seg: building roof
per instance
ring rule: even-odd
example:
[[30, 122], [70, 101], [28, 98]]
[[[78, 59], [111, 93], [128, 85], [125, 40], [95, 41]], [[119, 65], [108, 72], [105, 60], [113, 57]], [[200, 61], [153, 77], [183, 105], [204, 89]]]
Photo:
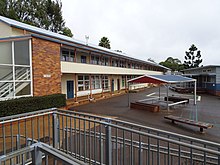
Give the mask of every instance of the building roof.
[[[94, 45], [89, 43], [87, 44], [84, 42], [67, 36], [52, 32], [51, 31], [40, 28], [23, 23], [18, 21], [1, 16], [0, 17], [0, 22], [3, 22], [10, 26], [17, 28], [22, 29], [35, 33], [45, 36], [50, 37], [57, 39], [75, 44], [80, 45], [87, 48], [88, 49], [95, 49], [100, 51], [109, 53], [111, 55], [117, 57], [121, 57], [139, 62], [145, 63], [150, 65], [160, 67], [166, 70], [170, 70], [170, 68], [165, 67], [156, 63], [154, 63], [137, 59], [136, 58], [128, 57], [130, 56], [124, 53], [118, 52], [116, 52], [116, 51], [101, 47], [101, 46]], [[33, 35], [37, 37], [36, 34], [33, 34]], [[50, 38], [44, 38], [47, 39], [52, 39]], [[40, 37], [39, 35], [38, 37]]]
[[181, 70], [184, 72], [185, 71], [198, 70], [199, 70], [212, 67], [212, 68], [215, 67], [220, 67], [220, 65], [208, 65], [199, 67], [193, 68], [185, 69]]
[[148, 83], [161, 84], [165, 83], [166, 84], [171, 84], [183, 82], [193, 82], [197, 80], [190, 78], [179, 75], [149, 75], [145, 74], [145, 75], [137, 77], [137, 78], [132, 79], [127, 82], [131, 83], [129, 82], [134, 83]]

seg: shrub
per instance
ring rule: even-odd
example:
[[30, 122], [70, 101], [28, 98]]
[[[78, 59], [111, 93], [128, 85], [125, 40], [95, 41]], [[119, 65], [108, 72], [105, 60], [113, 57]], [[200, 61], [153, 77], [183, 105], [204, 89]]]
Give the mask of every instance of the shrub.
[[40, 110], [50, 108], [56, 107], [57, 108], [66, 106], [66, 98], [65, 94], [55, 94], [51, 95], [43, 96], [27, 97], [24, 97], [16, 99], [8, 100], [4, 101], [0, 101], [0, 117], [13, 115], [23, 113]]

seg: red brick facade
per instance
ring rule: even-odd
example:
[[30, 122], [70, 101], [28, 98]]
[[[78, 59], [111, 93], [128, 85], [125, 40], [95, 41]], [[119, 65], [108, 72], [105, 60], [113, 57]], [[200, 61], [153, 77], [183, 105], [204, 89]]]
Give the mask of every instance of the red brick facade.
[[53, 94], [57, 93], [61, 93], [61, 73], [60, 52], [60, 44], [44, 40], [37, 38], [32, 38], [32, 58], [33, 78], [33, 92], [34, 96], [39, 96]]

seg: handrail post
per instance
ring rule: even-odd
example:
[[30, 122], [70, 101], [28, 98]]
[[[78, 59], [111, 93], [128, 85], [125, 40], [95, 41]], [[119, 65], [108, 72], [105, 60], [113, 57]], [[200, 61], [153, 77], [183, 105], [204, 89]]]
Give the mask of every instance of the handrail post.
[[35, 165], [41, 165], [42, 163], [42, 153], [38, 147], [36, 146], [35, 146], [33, 151], [32, 152], [32, 164]]
[[53, 113], [53, 147], [57, 149], [58, 147], [59, 142], [58, 137], [58, 133], [59, 123], [58, 118], [56, 113]]
[[[111, 125], [110, 127], [107, 123], [106, 128], [106, 165], [112, 165], [112, 146], [111, 135], [112, 137], [111, 132]], [[107, 122], [110, 123], [112, 122], [108, 119]]]
[[[16, 149], [19, 150], [20, 148], [20, 134], [17, 134], [16, 137]], [[18, 165], [20, 162], [20, 156], [17, 156], [16, 158]]]

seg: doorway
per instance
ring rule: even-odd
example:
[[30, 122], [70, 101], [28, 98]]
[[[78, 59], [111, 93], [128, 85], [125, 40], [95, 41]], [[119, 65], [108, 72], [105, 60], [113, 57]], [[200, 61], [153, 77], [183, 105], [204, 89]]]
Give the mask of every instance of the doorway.
[[74, 97], [74, 81], [70, 80], [71, 81], [67, 81], [67, 99], [75, 98]]
[[114, 92], [114, 79], [112, 79], [111, 86], [111, 92]]
[[117, 90], [120, 91], [120, 79], [117, 79]]

